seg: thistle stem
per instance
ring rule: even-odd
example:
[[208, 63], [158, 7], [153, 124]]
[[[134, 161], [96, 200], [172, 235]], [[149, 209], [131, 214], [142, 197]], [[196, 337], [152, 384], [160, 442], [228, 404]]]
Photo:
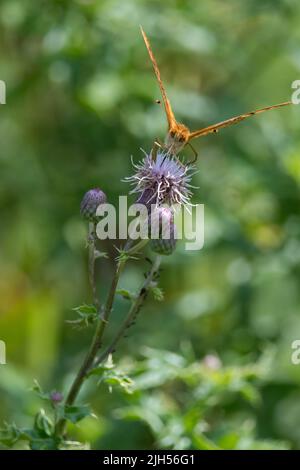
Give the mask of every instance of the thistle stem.
[[[73, 404], [80, 390], [89, 369], [92, 365], [98, 351], [101, 345], [102, 339], [112, 308], [119, 279], [126, 263], [126, 259], [118, 261], [114, 276], [111, 285], [105, 306], [103, 311], [99, 318], [91, 345], [79, 370], [70, 389], [65, 402], [65, 406], [69, 406]], [[65, 429], [66, 420], [63, 418], [57, 423], [56, 434], [58, 436], [63, 434]]]
[[[127, 256], [120, 257], [117, 264], [110, 288], [106, 303], [103, 310], [100, 315], [98, 321], [91, 345], [69, 391], [65, 401], [65, 406], [69, 406], [73, 404], [94, 361], [99, 349], [100, 349], [104, 332], [106, 328], [112, 309], [120, 276], [124, 268], [129, 255], [137, 251], [145, 245], [148, 240], [143, 240], [135, 246], [125, 251]], [[63, 417], [57, 424], [56, 429], [56, 435], [59, 436], [63, 434], [65, 429], [66, 421]], [[94, 254], [89, 256], [89, 266], [92, 267], [92, 283], [95, 284], [94, 277], [94, 265], [95, 257]]]
[[90, 221], [89, 228], [88, 240], [89, 248], [89, 280], [93, 298], [93, 302], [98, 311], [100, 307], [100, 303], [97, 294], [97, 292], [95, 274], [95, 232], [96, 228], [95, 223], [91, 222]]
[[107, 348], [95, 361], [95, 366], [99, 365], [105, 360], [106, 360], [109, 354], [113, 353], [118, 343], [122, 338], [126, 330], [132, 323], [135, 319], [147, 295], [150, 286], [156, 273], [158, 272], [161, 261], [161, 257], [157, 256], [148, 275], [145, 280], [140, 289], [139, 293], [132, 304], [130, 309], [127, 315], [111, 343]]

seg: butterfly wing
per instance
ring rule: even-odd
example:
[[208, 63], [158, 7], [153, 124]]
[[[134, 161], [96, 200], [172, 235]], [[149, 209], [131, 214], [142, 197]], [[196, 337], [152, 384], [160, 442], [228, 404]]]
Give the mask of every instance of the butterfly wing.
[[169, 128], [170, 129], [176, 125], [176, 120], [174, 115], [163, 84], [158, 66], [154, 55], [152, 50], [148, 39], [142, 27], [140, 27], [143, 38], [147, 49], [151, 60], [153, 65], [154, 71], [159, 85], [163, 100]]
[[207, 135], [211, 133], [216, 132], [221, 129], [240, 122], [250, 117], [264, 112], [269, 110], [286, 106], [293, 103], [289, 101], [285, 102], [275, 105], [269, 106], [253, 111], [237, 116], [231, 118], [205, 128], [194, 131], [190, 133], [190, 139], [191, 139]]

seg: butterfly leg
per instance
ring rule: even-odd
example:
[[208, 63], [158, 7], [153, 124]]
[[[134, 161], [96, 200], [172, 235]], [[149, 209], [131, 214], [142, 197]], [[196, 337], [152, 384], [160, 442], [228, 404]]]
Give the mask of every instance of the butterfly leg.
[[187, 165], [187, 166], [190, 165], [194, 164], [197, 160], [198, 158], [198, 154], [192, 145], [188, 142], [189, 147], [191, 148], [194, 154], [194, 159], [188, 162]]
[[157, 157], [158, 150], [163, 148], [163, 144], [158, 140], [160, 139], [157, 139], [154, 141], [154, 145], [151, 152], [152, 157], [154, 161], [156, 161], [156, 157]]
[[162, 149], [164, 148], [164, 145], [158, 137], [155, 141], [155, 143], [157, 146], [158, 147]]

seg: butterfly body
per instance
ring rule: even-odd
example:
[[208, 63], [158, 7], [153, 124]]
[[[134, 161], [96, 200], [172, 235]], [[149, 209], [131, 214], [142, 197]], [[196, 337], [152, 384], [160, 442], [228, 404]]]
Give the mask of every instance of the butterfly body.
[[183, 124], [175, 122], [177, 124], [172, 126], [169, 130], [166, 137], [165, 141], [165, 145], [168, 150], [173, 154], [178, 154], [184, 147], [188, 142], [190, 133], [189, 129]]

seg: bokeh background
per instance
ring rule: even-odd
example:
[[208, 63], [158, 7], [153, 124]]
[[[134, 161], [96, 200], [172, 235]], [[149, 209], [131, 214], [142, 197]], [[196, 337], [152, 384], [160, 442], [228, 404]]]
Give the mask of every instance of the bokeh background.
[[[75, 317], [72, 307], [91, 301], [87, 280], [86, 225], [78, 213], [84, 191], [99, 185], [113, 203], [130, 188], [120, 180], [132, 172], [130, 156], [136, 161], [142, 157], [141, 149], [150, 150], [154, 138], [165, 136], [166, 122], [163, 111], [154, 101], [161, 96], [138, 28], [141, 23], [151, 40], [177, 118], [195, 129], [259, 107], [290, 99], [292, 82], [300, 77], [300, 5], [296, 0], [206, 1], [86, 0], [62, 1], [3, 0], [0, 5], [0, 79], [7, 83], [7, 104], [0, 107], [0, 338], [7, 343], [7, 365], [0, 366], [1, 420], [28, 426], [42, 402], [29, 391], [36, 378], [45, 389], [65, 390], [81, 361], [92, 334], [91, 328], [78, 332], [65, 322]], [[133, 394], [119, 387], [97, 386], [93, 380], [81, 395], [81, 402], [90, 401], [98, 419], [87, 418], [70, 430], [72, 435], [96, 449], [174, 448], [178, 449], [229, 448], [233, 449], [300, 448], [300, 367], [291, 363], [291, 341], [300, 338], [299, 296], [300, 266], [300, 217], [299, 204], [300, 166], [299, 109], [295, 106], [265, 114], [194, 142], [199, 155], [194, 202], [205, 203], [205, 247], [200, 252], [186, 252], [180, 242], [175, 253], [164, 261], [161, 282], [166, 298], [160, 303], [149, 299], [129, 337], [120, 344], [113, 361], [136, 382]], [[133, 291], [139, 287], [148, 263], [142, 260], [130, 262], [120, 284]], [[114, 262], [103, 259], [97, 269], [99, 292], [104, 299]], [[107, 341], [128, 309], [128, 301], [119, 297], [115, 307]], [[107, 244], [101, 248], [115, 256], [114, 247]]]

